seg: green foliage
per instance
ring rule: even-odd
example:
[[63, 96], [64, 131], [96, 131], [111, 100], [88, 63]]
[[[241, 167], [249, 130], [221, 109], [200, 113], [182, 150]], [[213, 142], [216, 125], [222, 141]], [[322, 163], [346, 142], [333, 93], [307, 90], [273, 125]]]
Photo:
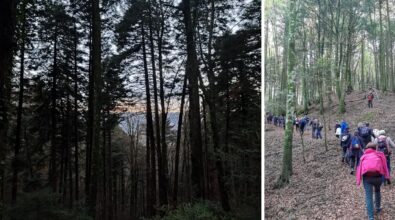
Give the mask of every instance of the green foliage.
[[168, 213], [163, 217], [156, 216], [150, 220], [160, 220], [158, 219], [167, 220], [187, 220], [185, 219], [192, 220], [216, 220], [235, 219], [228, 215], [223, 212], [219, 205], [206, 201], [201, 201], [194, 203], [187, 203], [182, 205], [178, 208]]
[[48, 190], [44, 190], [31, 193], [25, 193], [19, 195], [17, 203], [15, 207], [6, 210], [6, 214], [12, 219], [17, 220], [76, 220], [92, 220], [81, 207], [73, 210], [69, 210], [65, 208], [61, 205], [61, 196], [58, 194], [52, 193]]

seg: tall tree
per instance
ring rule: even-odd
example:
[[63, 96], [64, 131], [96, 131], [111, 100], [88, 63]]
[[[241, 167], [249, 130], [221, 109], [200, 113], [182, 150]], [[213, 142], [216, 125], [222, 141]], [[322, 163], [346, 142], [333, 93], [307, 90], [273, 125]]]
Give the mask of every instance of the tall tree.
[[16, 23], [16, 0], [5, 0], [0, 2], [0, 25], [2, 28], [0, 32], [0, 40], [2, 43], [0, 47], [0, 143], [2, 143], [0, 147], [0, 176], [1, 180], [0, 187], [0, 201], [2, 204], [4, 200], [5, 180], [5, 163], [6, 149], [8, 149], [9, 140], [8, 139], [9, 117], [8, 118], [10, 101], [11, 85], [11, 74], [12, 68], [13, 52], [15, 45], [15, 39], [14, 39]]
[[189, 91], [189, 107], [190, 129], [190, 143], [191, 147], [192, 169], [192, 189], [194, 198], [202, 198], [204, 194], [204, 178], [203, 161], [202, 157], [203, 155], [202, 148], [201, 131], [200, 108], [198, 80], [200, 74], [196, 51], [195, 30], [192, 19], [192, 14], [195, 9], [191, 5], [190, 0], [182, 0], [182, 8], [184, 23], [184, 28], [186, 39], [187, 60], [186, 65], [186, 75], [188, 79]]
[[288, 67], [287, 82], [287, 86], [288, 94], [287, 92], [286, 117], [285, 140], [283, 148], [283, 156], [282, 169], [281, 174], [278, 180], [278, 186], [282, 186], [288, 183], [289, 179], [292, 174], [292, 151], [293, 129], [293, 123], [292, 123], [295, 113], [295, 93], [296, 65], [295, 35], [295, 33], [297, 22], [297, 7], [298, 2], [295, 0], [291, 0], [288, 5], [289, 15], [288, 20], [289, 24], [289, 28], [286, 36], [288, 43], [289, 47], [288, 52]]
[[89, 113], [91, 116], [91, 122], [90, 127], [88, 123], [88, 129], [92, 135], [90, 136], [91, 140], [89, 141], [92, 149], [92, 160], [90, 161], [92, 165], [92, 170], [91, 179], [88, 190], [89, 190], [89, 194], [87, 196], [87, 201], [89, 209], [91, 216], [96, 216], [96, 204], [98, 188], [99, 174], [100, 160], [99, 162], [100, 134], [100, 115], [101, 109], [100, 100], [102, 84], [101, 61], [101, 24], [99, 0], [91, 0], [92, 14], [92, 76], [89, 82], [93, 93], [88, 94], [92, 100], [92, 104]]

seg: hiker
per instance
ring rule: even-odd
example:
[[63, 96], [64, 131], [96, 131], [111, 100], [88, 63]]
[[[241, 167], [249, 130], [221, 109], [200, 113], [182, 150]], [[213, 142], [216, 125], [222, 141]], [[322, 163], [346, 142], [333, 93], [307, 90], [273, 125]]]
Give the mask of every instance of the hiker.
[[374, 220], [373, 201], [373, 189], [374, 187], [376, 213], [381, 213], [381, 196], [380, 189], [382, 182], [382, 176], [390, 182], [390, 175], [387, 168], [385, 156], [382, 152], [376, 151], [376, 144], [369, 142], [367, 145], [363, 155], [360, 160], [360, 164], [357, 168], [356, 175], [356, 179], [357, 185], [361, 185], [360, 184], [362, 178], [365, 191], [365, 199], [367, 210], [369, 220]]
[[354, 132], [354, 136], [351, 139], [350, 151], [350, 161], [351, 173], [349, 174], [354, 174], [355, 168], [359, 165], [360, 157], [361, 157], [363, 153], [362, 146], [362, 139], [359, 135], [359, 134], [358, 130]]
[[318, 120], [319, 119], [315, 118], [310, 122], [310, 126], [312, 127], [312, 138], [315, 139], [316, 139], [316, 132], [318, 125]]
[[279, 118], [279, 122], [280, 120], [279, 126], [283, 128], [284, 130], [285, 128], [285, 116], [284, 115], [280, 115]]
[[300, 121], [299, 123], [299, 127], [301, 135], [303, 135], [304, 131], [305, 128], [309, 121], [309, 118], [305, 115]]
[[273, 118], [273, 124], [276, 126], [278, 126], [278, 118], [279, 117], [275, 116]]
[[369, 127], [369, 123], [365, 123], [360, 127], [358, 127], [358, 131], [363, 141], [363, 148], [365, 148], [365, 147], [368, 143], [372, 141], [372, 136], [374, 140], [373, 130]]
[[373, 101], [374, 97], [373, 92], [370, 88], [369, 94], [367, 95], [368, 103], [368, 108], [373, 108]]
[[347, 128], [341, 137], [342, 156], [342, 163], [347, 162], [347, 150], [349, 147], [351, 143], [351, 134], [349, 133], [349, 129]]
[[316, 139], [318, 139], [318, 138], [322, 139], [321, 132], [323, 128], [323, 127], [322, 123], [319, 122], [316, 129]]
[[271, 124], [273, 116], [271, 112], [268, 112], [267, 117], [267, 123]]
[[294, 121], [294, 123], [297, 133], [299, 130], [299, 121], [300, 121], [298, 117], [296, 117]]
[[344, 118], [343, 118], [340, 125], [341, 131], [341, 137], [344, 133], [345, 134], [346, 129], [349, 128], [348, 124], [347, 123]]
[[377, 151], [383, 152], [386, 158], [388, 171], [391, 172], [390, 159], [391, 151], [390, 147], [395, 149], [395, 145], [391, 138], [385, 135], [385, 130], [381, 130], [377, 132], [378, 136], [374, 141], [375, 144], [377, 144]]

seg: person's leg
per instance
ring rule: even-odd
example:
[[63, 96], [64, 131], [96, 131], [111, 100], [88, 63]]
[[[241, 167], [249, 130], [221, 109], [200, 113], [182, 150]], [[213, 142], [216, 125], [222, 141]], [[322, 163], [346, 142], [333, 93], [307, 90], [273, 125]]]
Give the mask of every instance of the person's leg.
[[355, 156], [351, 156], [350, 161], [350, 166], [351, 170], [350, 174], [354, 174], [354, 168], [356, 161], [356, 160]]
[[367, 211], [368, 216], [369, 220], [372, 219], [374, 219], [373, 204], [373, 187], [366, 179], [366, 177], [363, 177], [363, 183], [365, 191], [365, 200]]
[[314, 136], [315, 130], [316, 129], [312, 128], [312, 137], [314, 140]]
[[350, 159], [350, 163], [351, 173], [352, 175], [354, 171], [354, 167], [356, 160], [355, 156], [351, 156]]
[[379, 213], [381, 210], [381, 195], [380, 188], [382, 183], [381, 178], [377, 178], [377, 176], [374, 180], [374, 182], [372, 182], [374, 186], [375, 202], [374, 200], [375, 204], [375, 208], [377, 213]]

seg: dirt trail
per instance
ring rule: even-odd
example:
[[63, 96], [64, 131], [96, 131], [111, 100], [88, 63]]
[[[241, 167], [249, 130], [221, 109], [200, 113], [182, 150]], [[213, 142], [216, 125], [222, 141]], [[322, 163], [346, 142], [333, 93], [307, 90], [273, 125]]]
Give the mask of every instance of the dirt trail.
[[[325, 151], [324, 140], [315, 140], [311, 138], [311, 129], [304, 133], [306, 163], [303, 162], [301, 141], [299, 133], [294, 133], [293, 152], [293, 174], [290, 184], [280, 189], [272, 189], [281, 171], [282, 153], [284, 130], [270, 125], [266, 125], [265, 134], [265, 219], [367, 219], [363, 186], [356, 186], [355, 175], [350, 175], [350, 168], [341, 162], [341, 148], [334, 134], [334, 126], [335, 120], [340, 120], [341, 116], [337, 114], [337, 106], [326, 113], [331, 119], [330, 123], [331, 129], [328, 133], [328, 151]], [[357, 101], [348, 103], [347, 100], [356, 100], [364, 95], [360, 93], [347, 96], [345, 117], [354, 132], [359, 121], [369, 121], [372, 128], [385, 129], [390, 138], [395, 139], [395, 94], [380, 95], [380, 100], [374, 100], [374, 109], [368, 109], [366, 100]], [[391, 165], [392, 171], [391, 176], [393, 184], [381, 187], [383, 213], [374, 217], [377, 219], [392, 219], [395, 215], [395, 156], [392, 156]], [[317, 116], [322, 119], [316, 111], [308, 115], [312, 117]]]

